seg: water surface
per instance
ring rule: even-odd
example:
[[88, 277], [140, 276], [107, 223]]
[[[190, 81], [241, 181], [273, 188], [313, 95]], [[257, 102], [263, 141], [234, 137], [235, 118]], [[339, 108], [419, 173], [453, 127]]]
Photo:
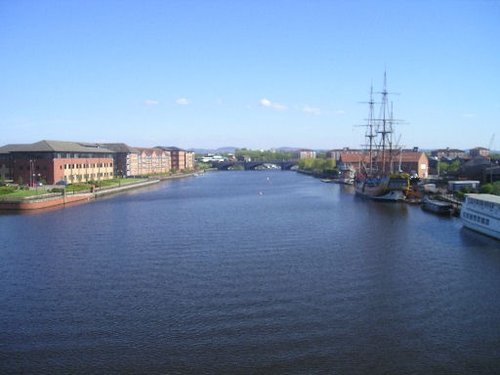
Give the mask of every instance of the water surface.
[[182, 180], [164, 182], [159, 185], [59, 210], [19, 215], [0, 215], [0, 373], [218, 373], [489, 374], [500, 372], [500, 301], [496, 296], [500, 286], [500, 255], [499, 242], [462, 228], [458, 219], [436, 217], [413, 206], [366, 201], [355, 196], [349, 187], [323, 183], [301, 174], [279, 172], [219, 172]]

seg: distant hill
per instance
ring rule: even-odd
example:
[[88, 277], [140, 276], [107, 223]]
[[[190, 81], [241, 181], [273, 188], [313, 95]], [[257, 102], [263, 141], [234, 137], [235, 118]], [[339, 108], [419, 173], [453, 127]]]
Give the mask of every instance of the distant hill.
[[227, 147], [221, 147], [216, 149], [215, 151], [218, 153], [232, 153], [234, 154], [237, 147], [233, 147], [229, 146]]
[[232, 153], [234, 154], [237, 147], [233, 147], [229, 146], [227, 147], [222, 147], [215, 149], [214, 149], [192, 148], [188, 150], [198, 154], [207, 154], [211, 153], [213, 154], [228, 153]]
[[[228, 146], [226, 147], [221, 147], [214, 149], [196, 148], [192, 148], [188, 150], [194, 152], [197, 154], [215, 154], [230, 153], [234, 154], [236, 150], [244, 147], [236, 147]], [[279, 152], [296, 152], [302, 149], [306, 149], [308, 148], [295, 147], [283, 146], [285, 147], [272, 148], [270, 149]], [[325, 150], [315, 150], [318, 151], [327, 151]], [[256, 151], [257, 149], [253, 150]], [[253, 149], [248, 149], [251, 150]]]
[[281, 147], [274, 149], [279, 152], [296, 152], [302, 148], [294, 147]]

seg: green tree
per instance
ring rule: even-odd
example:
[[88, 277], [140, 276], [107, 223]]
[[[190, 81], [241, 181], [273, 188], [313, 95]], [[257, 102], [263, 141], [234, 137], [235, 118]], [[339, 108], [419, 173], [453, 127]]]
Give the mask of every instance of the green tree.
[[456, 159], [452, 161], [449, 166], [448, 169], [449, 172], [456, 172], [461, 167], [461, 163], [459, 159]]
[[298, 163], [300, 169], [309, 170], [313, 170], [315, 165], [315, 160], [317, 159], [307, 158], [305, 159], [300, 159]]
[[500, 181], [496, 181], [496, 182], [482, 185], [480, 189], [480, 193], [483, 193], [496, 195], [500, 195]]
[[260, 161], [283, 160], [289, 160], [295, 158], [294, 154], [290, 152], [284, 152], [269, 150], [251, 150], [244, 148], [235, 150], [235, 156], [237, 157], [250, 158], [254, 161]]
[[449, 168], [449, 164], [445, 162], [438, 162], [438, 170], [442, 173], [446, 174], [448, 172]]
[[307, 158], [299, 160], [298, 165], [301, 170], [312, 172], [316, 175], [323, 176], [336, 176], [337, 174], [336, 162], [332, 159], [322, 158]]

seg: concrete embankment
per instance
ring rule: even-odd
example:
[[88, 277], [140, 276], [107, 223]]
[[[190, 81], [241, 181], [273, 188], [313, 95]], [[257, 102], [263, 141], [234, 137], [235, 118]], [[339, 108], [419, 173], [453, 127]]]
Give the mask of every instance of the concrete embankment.
[[86, 202], [105, 195], [113, 194], [159, 183], [161, 181], [157, 179], [151, 179], [144, 181], [124, 185], [120, 186], [102, 189], [98, 189], [93, 192], [88, 192], [71, 194], [59, 193], [50, 193], [31, 197], [12, 199], [6, 199], [0, 200], [0, 210], [12, 210], [19, 211], [36, 210], [55, 207], [62, 207], [73, 204]]
[[155, 184], [159, 183], [161, 181], [158, 179], [148, 179], [150, 180], [140, 182], [123, 185], [116, 187], [97, 189], [92, 193], [89, 194], [91, 194], [96, 198], [107, 195], [118, 193], [124, 191], [138, 188]]
[[91, 192], [71, 193], [51, 193], [22, 198], [0, 199], [0, 211], [4, 210], [17, 211], [26, 211], [43, 209], [57, 207], [63, 207], [68, 205], [87, 202], [100, 197], [156, 184], [162, 181], [182, 178], [196, 176], [198, 173], [190, 173], [188, 174], [180, 174], [150, 178], [146, 180], [138, 182], [125, 184], [119, 186], [103, 188], [98, 188]]
[[5, 200], [0, 201], [0, 210], [14, 210], [18, 211], [35, 210], [67, 205], [75, 203], [88, 201], [94, 198], [92, 193], [83, 193], [71, 195], [64, 195], [60, 193], [55, 194], [48, 194], [43, 197], [38, 196], [33, 198], [28, 198]]

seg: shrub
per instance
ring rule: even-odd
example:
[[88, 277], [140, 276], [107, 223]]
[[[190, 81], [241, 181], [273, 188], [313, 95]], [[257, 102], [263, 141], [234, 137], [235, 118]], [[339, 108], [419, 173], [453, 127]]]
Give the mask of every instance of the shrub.
[[14, 187], [6, 186], [1, 186], [0, 189], [0, 195], [3, 195], [13, 193], [16, 189]]

